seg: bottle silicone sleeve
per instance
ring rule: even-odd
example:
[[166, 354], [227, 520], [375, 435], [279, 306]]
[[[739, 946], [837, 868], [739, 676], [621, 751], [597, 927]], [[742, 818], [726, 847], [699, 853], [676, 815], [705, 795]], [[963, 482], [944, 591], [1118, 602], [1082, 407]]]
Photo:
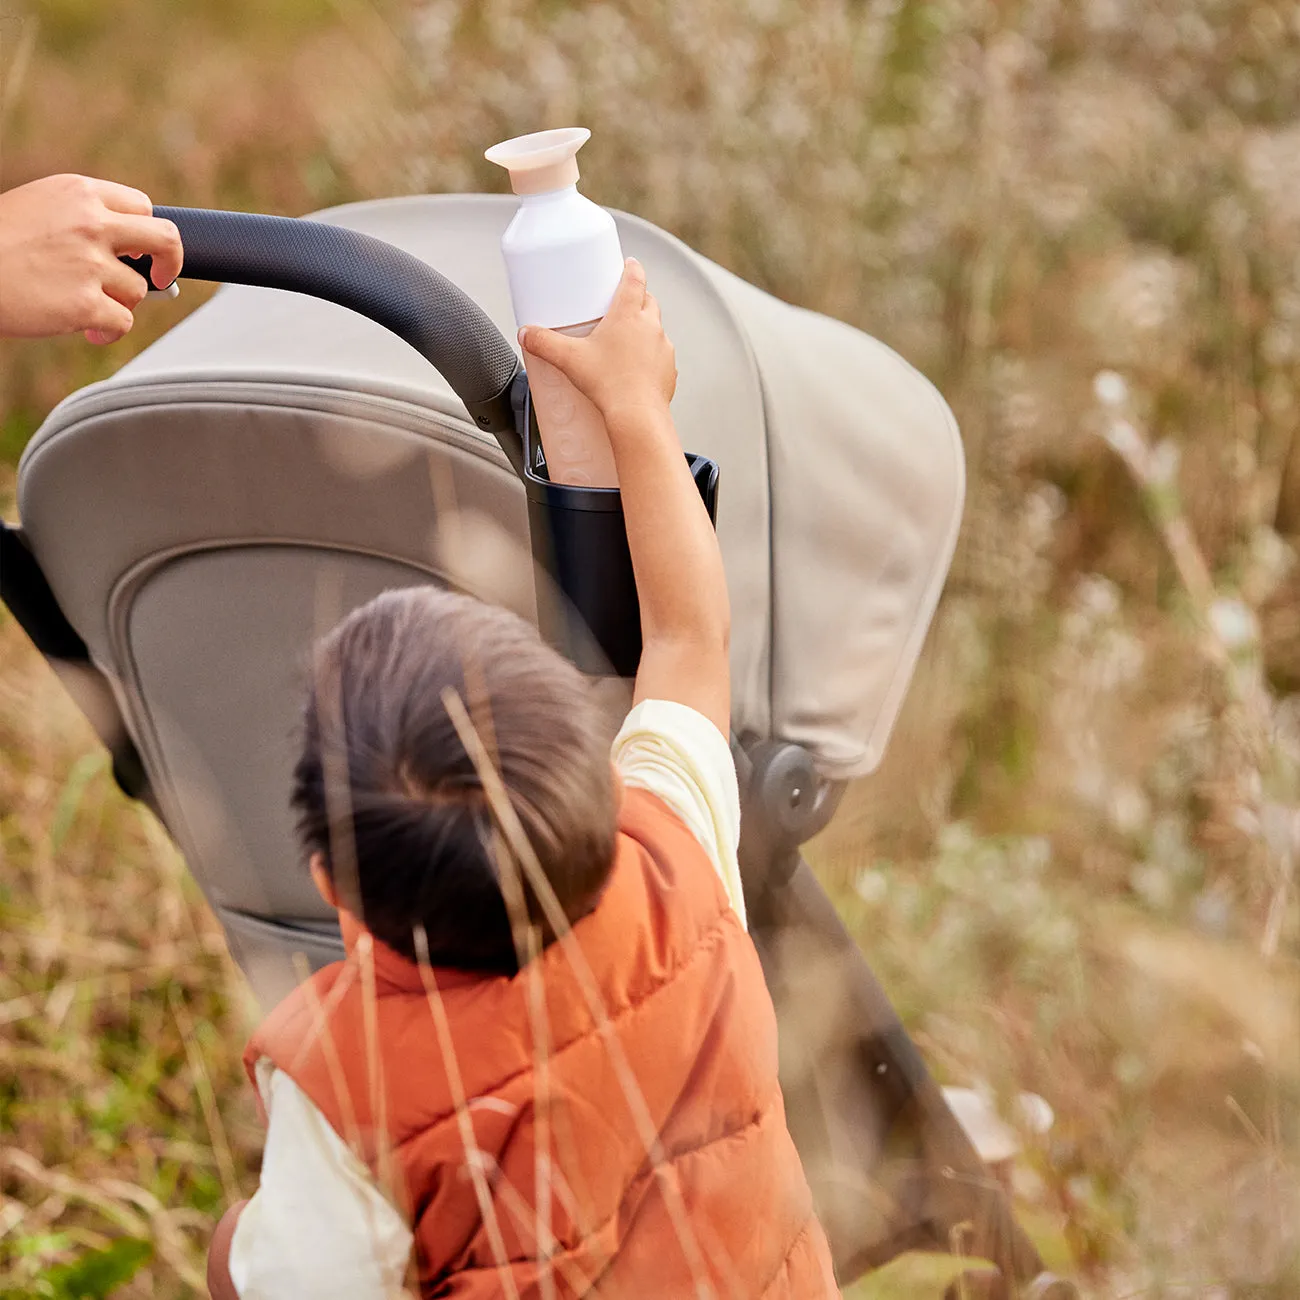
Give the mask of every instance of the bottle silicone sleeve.
[[[525, 365], [544, 454], [552, 482], [575, 486], [613, 488], [618, 484], [612, 448], [602, 417], [593, 404], [555, 367], [530, 353], [525, 353]], [[557, 331], [576, 337], [586, 336], [594, 327], [594, 322]]]

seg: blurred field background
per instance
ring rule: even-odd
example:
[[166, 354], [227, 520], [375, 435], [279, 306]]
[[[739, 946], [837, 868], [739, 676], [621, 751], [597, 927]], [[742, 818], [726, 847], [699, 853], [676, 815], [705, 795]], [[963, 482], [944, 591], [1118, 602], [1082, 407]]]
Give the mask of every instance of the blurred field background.
[[[763, 288], [874, 332], [931, 376], [958, 412], [972, 475], [963, 541], [924, 662], [884, 770], [855, 789], [814, 857], [932, 1066], [945, 1082], [1041, 1093], [1056, 1111], [1052, 1134], [1029, 1148], [1016, 1183], [1022, 1214], [1048, 1256], [1101, 1296], [1282, 1300], [1300, 1295], [1300, 915], [1294, 878], [1300, 828], [1300, 17], [1294, 4], [1225, 0], [612, 0], [583, 6], [558, 0], [0, 0], [0, 185], [73, 169], [135, 183], [160, 201], [295, 213], [364, 196], [501, 187], [480, 150], [509, 134], [577, 121], [594, 129], [583, 167], [591, 197], [644, 215]], [[260, 1133], [237, 1059], [252, 1013], [205, 908], [161, 831], [115, 792], [101, 751], [19, 631], [0, 623], [0, 1295], [199, 1295], [205, 1239], [226, 1198], [255, 1184]], [[25, 441], [61, 395], [109, 372], [204, 296], [188, 285], [180, 303], [145, 308], [128, 343], [108, 353], [76, 341], [0, 347], [0, 493], [12, 507], [12, 468]], [[907, 1263], [869, 1281], [855, 1296], [937, 1295]]]

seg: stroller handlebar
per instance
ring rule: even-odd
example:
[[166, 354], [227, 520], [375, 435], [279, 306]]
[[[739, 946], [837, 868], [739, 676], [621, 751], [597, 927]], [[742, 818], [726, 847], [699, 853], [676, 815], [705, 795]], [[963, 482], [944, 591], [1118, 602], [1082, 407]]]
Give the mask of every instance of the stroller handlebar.
[[[510, 395], [520, 364], [514, 350], [486, 314], [466, 294], [422, 260], [379, 239], [346, 228], [308, 220], [225, 211], [156, 207], [154, 215], [176, 223], [184, 246], [183, 278], [279, 289], [314, 296], [351, 309], [392, 331], [415, 349], [439, 371], [462, 400], [476, 424], [485, 431], [514, 437], [517, 422]], [[149, 280], [152, 259], [123, 259]]]

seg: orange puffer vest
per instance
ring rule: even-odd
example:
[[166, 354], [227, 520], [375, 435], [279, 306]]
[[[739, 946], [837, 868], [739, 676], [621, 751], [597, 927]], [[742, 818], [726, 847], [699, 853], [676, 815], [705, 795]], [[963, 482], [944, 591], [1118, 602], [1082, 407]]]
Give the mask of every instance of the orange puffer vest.
[[[434, 971], [467, 1104], [458, 1114], [428, 995], [416, 966], [376, 943], [373, 1022], [368, 1014], [358, 958], [326, 967], [274, 1011], [244, 1054], [249, 1071], [262, 1056], [289, 1074], [386, 1187], [413, 1225], [421, 1295], [480, 1300], [504, 1296], [625, 1297], [630, 1300], [809, 1298], [837, 1295], [829, 1251], [787, 1126], [778, 1082], [775, 1016], [756, 955], [701, 846], [656, 797], [634, 789], [625, 795], [611, 879], [597, 908], [573, 927], [609, 1019], [599, 1025], [562, 941], [539, 956], [550, 1039], [545, 1071], [538, 1070], [529, 1007], [533, 966], [510, 979]], [[466, 1152], [467, 1125], [488, 1189], [488, 1213], [481, 1212]], [[367, 1021], [380, 1048], [367, 1064]]]

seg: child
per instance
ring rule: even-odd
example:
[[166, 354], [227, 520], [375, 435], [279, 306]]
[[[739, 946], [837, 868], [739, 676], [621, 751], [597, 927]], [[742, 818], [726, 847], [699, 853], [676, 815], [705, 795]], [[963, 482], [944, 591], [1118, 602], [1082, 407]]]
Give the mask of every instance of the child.
[[[632, 709], [610, 751], [589, 684], [518, 619], [500, 610], [432, 588], [387, 593], [354, 613], [318, 647], [293, 798], [317, 887], [339, 914], [347, 958], [321, 971], [270, 1015], [245, 1054], [269, 1120], [260, 1191], [222, 1219], [209, 1258], [213, 1297], [390, 1297], [414, 1277], [420, 1296], [819, 1297], [836, 1294], [830, 1256], [786, 1123], [777, 1078], [776, 1019], [746, 927], [736, 857], [740, 807], [729, 746], [728, 604], [720, 552], [670, 420], [676, 365], [640, 266], [630, 260], [609, 314], [586, 340], [530, 328], [526, 348], [561, 369], [604, 415], [613, 447], [642, 612], [643, 646]], [[497, 785], [485, 780], [469, 717], [550, 889], [524, 889], [524, 904], [546, 947], [522, 967], [505, 898], [517, 867]]]
[[0, 194], [0, 337], [31, 338], [81, 332], [94, 344], [115, 343], [133, 327], [133, 310], [143, 301], [150, 287], [142, 276], [118, 260], [121, 255], [154, 257], [152, 277], [157, 288], [167, 288], [182, 271], [182, 244], [175, 224], [154, 217], [151, 199], [139, 191], [115, 183], [74, 175], [58, 175], [37, 180]]

